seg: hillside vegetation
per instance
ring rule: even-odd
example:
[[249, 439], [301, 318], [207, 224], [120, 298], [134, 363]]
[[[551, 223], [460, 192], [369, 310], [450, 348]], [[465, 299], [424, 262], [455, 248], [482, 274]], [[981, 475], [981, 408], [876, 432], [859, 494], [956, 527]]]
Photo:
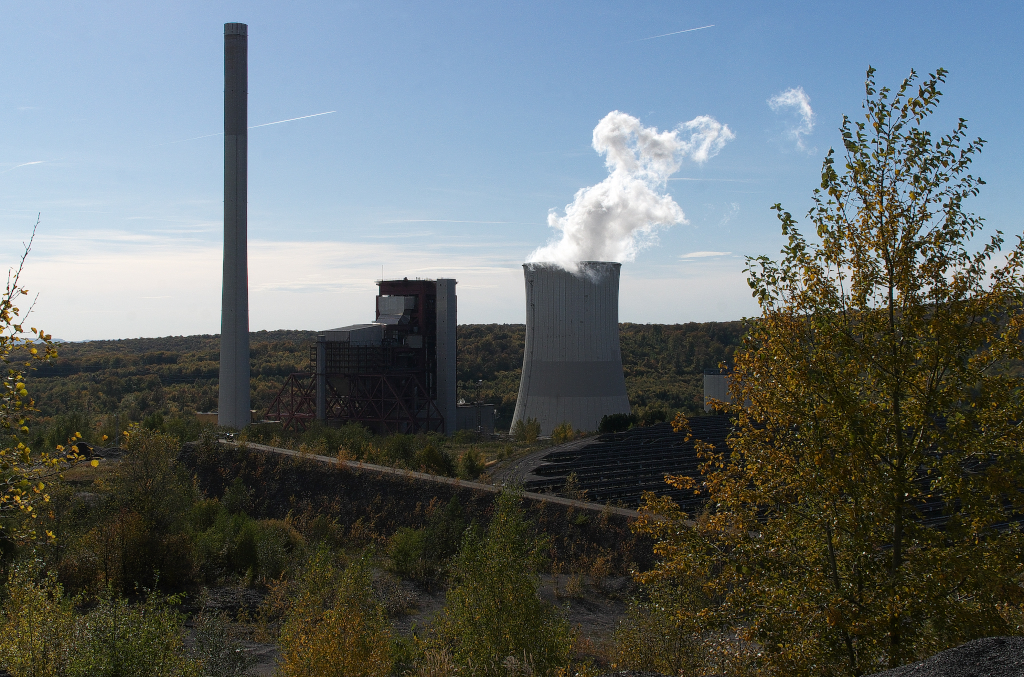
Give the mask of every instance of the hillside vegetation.
[[[216, 409], [219, 349], [218, 335], [200, 335], [58, 344], [58, 358], [39, 367], [29, 378], [41, 419], [51, 425], [72, 417], [74, 424], [114, 437], [130, 423]], [[622, 354], [628, 392], [636, 414], [657, 410], [695, 414], [702, 412], [702, 371], [730, 361], [743, 333], [742, 322], [669, 325], [621, 325]], [[525, 336], [525, 325], [463, 325], [458, 328], [458, 396], [468, 401], [483, 401], [497, 405], [498, 428], [509, 428], [518, 392]], [[262, 412], [271, 403], [288, 374], [306, 369], [315, 331], [255, 331], [251, 336], [253, 407]]]

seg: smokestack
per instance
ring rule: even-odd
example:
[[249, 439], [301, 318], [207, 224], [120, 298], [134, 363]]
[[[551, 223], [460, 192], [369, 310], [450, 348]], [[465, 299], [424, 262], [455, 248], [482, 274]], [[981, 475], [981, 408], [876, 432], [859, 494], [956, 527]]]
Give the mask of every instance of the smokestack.
[[250, 375], [247, 270], [247, 25], [243, 23], [225, 23], [224, 28], [224, 242], [218, 424], [241, 429], [250, 423]]
[[556, 426], [568, 421], [575, 430], [596, 431], [603, 415], [630, 412], [621, 360], [618, 323], [618, 287], [621, 264], [612, 262], [584, 261], [578, 264], [578, 275], [550, 263], [524, 263], [526, 298], [526, 341], [520, 389], [513, 422], [533, 418], [539, 422], [542, 434], [550, 434]]

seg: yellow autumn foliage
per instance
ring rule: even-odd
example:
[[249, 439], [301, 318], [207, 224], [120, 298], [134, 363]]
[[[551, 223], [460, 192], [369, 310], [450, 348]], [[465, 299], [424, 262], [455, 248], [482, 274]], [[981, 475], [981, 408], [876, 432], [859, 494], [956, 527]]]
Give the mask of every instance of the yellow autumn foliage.
[[328, 551], [320, 551], [312, 556], [300, 584], [300, 589], [285, 617], [280, 636], [281, 657], [278, 673], [282, 677], [385, 677], [390, 674], [394, 663], [392, 632], [384, 609], [373, 597], [369, 569], [364, 561], [354, 562], [343, 568], [336, 565]]

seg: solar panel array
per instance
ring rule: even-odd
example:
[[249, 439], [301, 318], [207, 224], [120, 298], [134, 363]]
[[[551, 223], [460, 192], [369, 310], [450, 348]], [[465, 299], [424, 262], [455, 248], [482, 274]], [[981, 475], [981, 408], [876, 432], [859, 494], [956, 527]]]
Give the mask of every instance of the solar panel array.
[[527, 491], [560, 493], [564, 491], [567, 477], [575, 473], [578, 490], [585, 491], [587, 500], [636, 507], [640, 505], [643, 493], [649, 491], [659, 496], [668, 496], [689, 513], [699, 508], [703, 500], [691, 490], [674, 488], [665, 482], [665, 475], [682, 475], [692, 477], [700, 483], [699, 461], [692, 440], [699, 440], [713, 444], [720, 450], [725, 449], [725, 439], [731, 429], [730, 418], [723, 416], [703, 416], [688, 419], [693, 435], [688, 443], [684, 432], [676, 433], [668, 422], [631, 429], [625, 432], [600, 435], [595, 441], [580, 448], [563, 450], [557, 448], [542, 458], [542, 463], [524, 478], [524, 487]]
[[[558, 446], [541, 459], [541, 463], [522, 478], [524, 489], [528, 491], [565, 494], [568, 475], [576, 474], [576, 492], [585, 491], [585, 500], [634, 508], [641, 504], [644, 491], [671, 498], [686, 512], [693, 514], [702, 508], [705, 498], [688, 489], [677, 489], [665, 482], [665, 475], [693, 477], [698, 487], [703, 479], [699, 467], [701, 462], [694, 447], [694, 441], [698, 440], [713, 444], [717, 450], [724, 451], [726, 438], [731, 430], [730, 418], [725, 416], [701, 416], [687, 419], [693, 435], [687, 442], [685, 433], [676, 433], [668, 423], [630, 429], [625, 432], [601, 435], [588, 444]], [[922, 471], [917, 478], [920, 497], [907, 505], [921, 525], [942, 528], [949, 519], [943, 498], [928, 491], [929, 479]], [[1024, 517], [1017, 515], [1013, 522], [1024, 523]], [[1005, 528], [1008, 523], [999, 523], [996, 528]]]

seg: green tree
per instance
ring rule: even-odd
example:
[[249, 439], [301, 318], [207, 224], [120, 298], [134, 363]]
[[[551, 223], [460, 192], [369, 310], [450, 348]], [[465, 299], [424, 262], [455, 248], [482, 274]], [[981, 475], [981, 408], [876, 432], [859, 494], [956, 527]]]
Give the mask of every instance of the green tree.
[[497, 509], [483, 539], [472, 529], [466, 529], [461, 549], [451, 566], [451, 583], [443, 610], [434, 623], [436, 638], [458, 666], [463, 666], [468, 674], [505, 674], [509, 662], [527, 663], [541, 675], [567, 664], [573, 637], [570, 627], [556, 608], [540, 599], [538, 592], [539, 582], [536, 573], [541, 560], [542, 543], [530, 534], [530, 526], [521, 512], [519, 493], [505, 491], [499, 496]]
[[842, 122], [843, 159], [829, 150], [809, 217], [817, 237], [807, 240], [790, 214], [776, 205], [787, 242], [778, 263], [764, 256], [748, 262], [749, 281], [762, 310], [736, 357], [731, 396], [736, 426], [727, 451], [702, 447], [709, 510], [690, 528], [679, 528], [688, 517], [663, 500], [648, 503], [667, 520], [646, 520], [640, 527], [659, 537], [660, 565], [644, 579], [653, 586], [692, 581], [700, 593], [693, 614], [708, 638], [722, 638], [735, 629], [748, 644], [732, 643], [729, 655], [749, 658], [760, 675], [864, 674], [903, 664], [973, 638], [1012, 632], [1003, 614], [1024, 596], [1018, 516], [1024, 508], [1024, 404], [1021, 397], [1024, 244], [1020, 239], [1004, 254], [1000, 232], [979, 243], [984, 222], [963, 207], [983, 183], [968, 170], [984, 141], [967, 139], [963, 118], [951, 133], [935, 137], [922, 126], [938, 105], [946, 72], [942, 69], [920, 82], [913, 71], [896, 92], [876, 88], [873, 68], [868, 70], [864, 122]]

